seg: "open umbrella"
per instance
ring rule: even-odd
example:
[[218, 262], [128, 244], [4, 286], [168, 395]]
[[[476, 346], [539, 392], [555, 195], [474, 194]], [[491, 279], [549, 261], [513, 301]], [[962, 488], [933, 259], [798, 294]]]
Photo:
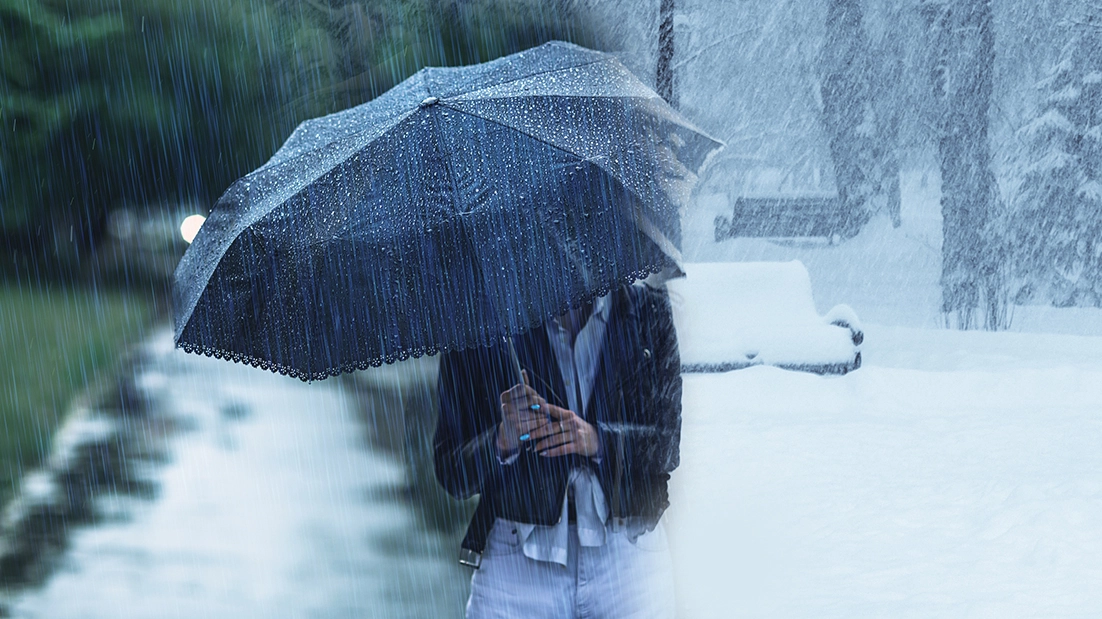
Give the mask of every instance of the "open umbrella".
[[482, 65], [424, 69], [369, 103], [301, 124], [269, 162], [232, 185], [220, 199], [176, 270], [174, 291], [176, 344], [186, 350], [230, 359], [310, 380], [421, 355], [494, 343], [523, 332], [614, 287], [678, 263], [679, 215], [700, 164], [720, 144], [682, 118], [611, 56], [566, 43], [554, 42]]

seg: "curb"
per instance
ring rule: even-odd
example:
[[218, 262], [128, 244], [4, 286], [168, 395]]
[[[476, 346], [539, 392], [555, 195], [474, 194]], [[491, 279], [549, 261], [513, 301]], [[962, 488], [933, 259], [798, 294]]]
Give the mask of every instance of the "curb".
[[[106, 388], [91, 386], [75, 398], [63, 423], [56, 433], [46, 463], [23, 476], [19, 491], [0, 516], [0, 616], [10, 616], [9, 604], [22, 590], [43, 584], [58, 567], [67, 548], [72, 528], [126, 518], [125, 501], [156, 498], [157, 486], [150, 475], [156, 465], [165, 460], [164, 442], [154, 440], [174, 431], [173, 421], [160, 413], [157, 400], [164, 381], [157, 381], [158, 374], [146, 371], [162, 361], [150, 346], [140, 346], [125, 357], [113, 380]], [[96, 501], [113, 496], [115, 501]]]

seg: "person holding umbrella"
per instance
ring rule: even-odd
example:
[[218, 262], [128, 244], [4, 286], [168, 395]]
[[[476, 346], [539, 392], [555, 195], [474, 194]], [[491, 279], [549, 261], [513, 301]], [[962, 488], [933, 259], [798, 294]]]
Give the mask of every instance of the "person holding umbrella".
[[[667, 293], [636, 281], [679, 266], [680, 215], [707, 155], [722, 145], [678, 114], [612, 56], [563, 42], [550, 43], [478, 65], [423, 69], [370, 102], [302, 123], [267, 163], [234, 183], [220, 198], [176, 269], [173, 293], [176, 345], [186, 351], [232, 360], [310, 381], [425, 355], [442, 353], [440, 421], [434, 448], [440, 481], [456, 496], [482, 495], [460, 556], [469, 565], [485, 564], [477, 574], [471, 608], [473, 616], [534, 616], [518, 597], [555, 599], [554, 617], [593, 610], [600, 616], [624, 616], [631, 603], [671, 613], [661, 514], [668, 504], [666, 482], [678, 459], [680, 384], [677, 348]], [[652, 605], [642, 587], [651, 573], [661, 575]]]
[[514, 384], [507, 345], [444, 354], [440, 368], [440, 414], [435, 443], [436, 477], [450, 493], [462, 499], [480, 493], [480, 503], [463, 546], [482, 555], [473, 577], [467, 617], [673, 617], [672, 566], [660, 518], [669, 504], [667, 482], [678, 461], [681, 402], [680, 364], [669, 299], [665, 290], [637, 282], [569, 311], [516, 339], [516, 352], [525, 371], [526, 384]]

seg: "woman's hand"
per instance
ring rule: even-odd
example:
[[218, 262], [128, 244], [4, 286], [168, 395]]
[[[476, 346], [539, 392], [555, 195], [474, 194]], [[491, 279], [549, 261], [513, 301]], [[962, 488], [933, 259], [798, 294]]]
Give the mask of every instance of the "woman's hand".
[[595, 428], [571, 410], [547, 403], [541, 395], [528, 385], [527, 372], [522, 372], [525, 384], [519, 384], [500, 394], [500, 398], [503, 420], [499, 426], [497, 445], [501, 455], [507, 455], [517, 451], [522, 443], [536, 440], [535, 449], [541, 456], [552, 457], [570, 454], [576, 454], [588, 457], [596, 457], [600, 451], [600, 445]]
[[597, 457], [600, 453], [600, 442], [595, 428], [571, 410], [549, 404], [544, 404], [545, 411], [550, 419], [530, 433], [530, 438], [537, 441], [535, 448], [539, 455], [546, 457], [553, 457], [570, 454], [575, 454], [588, 457]]
[[547, 405], [542, 396], [528, 385], [527, 373], [522, 371], [525, 384], [519, 384], [500, 394], [500, 398], [503, 420], [499, 426], [497, 445], [503, 455], [517, 451], [521, 442], [528, 441], [534, 431], [548, 423], [548, 416], [545, 409]]

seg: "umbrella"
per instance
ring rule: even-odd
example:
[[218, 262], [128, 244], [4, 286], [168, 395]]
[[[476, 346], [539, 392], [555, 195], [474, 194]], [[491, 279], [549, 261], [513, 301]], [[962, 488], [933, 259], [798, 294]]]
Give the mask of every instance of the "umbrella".
[[720, 145], [680, 116], [609, 55], [566, 43], [554, 42], [484, 64], [450, 68], [425, 68], [369, 103], [302, 123], [266, 164], [234, 183], [218, 201], [174, 273], [175, 343], [184, 350], [220, 357], [311, 380], [427, 354], [497, 343], [621, 285], [679, 263], [680, 212], [705, 156]]

